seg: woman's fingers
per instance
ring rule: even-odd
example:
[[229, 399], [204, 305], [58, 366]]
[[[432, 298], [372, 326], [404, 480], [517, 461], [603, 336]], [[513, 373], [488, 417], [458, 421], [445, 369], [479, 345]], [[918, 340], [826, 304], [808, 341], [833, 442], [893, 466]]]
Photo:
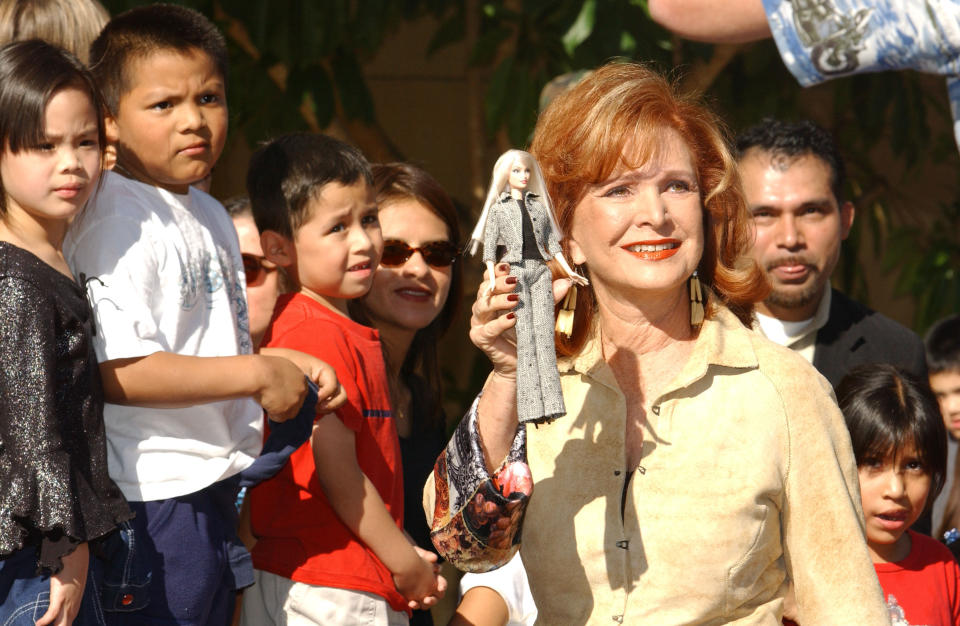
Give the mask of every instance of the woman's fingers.
[[553, 281], [552, 286], [553, 290], [554, 302], [557, 303], [561, 302], [573, 284], [572, 279], [560, 278]]

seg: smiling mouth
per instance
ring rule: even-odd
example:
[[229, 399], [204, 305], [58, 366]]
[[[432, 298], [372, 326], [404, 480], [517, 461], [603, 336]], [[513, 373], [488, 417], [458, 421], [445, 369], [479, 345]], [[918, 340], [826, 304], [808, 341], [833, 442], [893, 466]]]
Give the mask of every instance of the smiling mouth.
[[676, 254], [680, 247], [681, 243], [676, 240], [657, 240], [655, 241], [640, 242], [623, 246], [623, 249], [635, 256], [644, 260], [663, 260]]
[[360, 263], [349, 267], [347, 271], [358, 271], [369, 270], [371, 266], [370, 261], [365, 261], [367, 262]]
[[401, 288], [394, 291], [402, 297], [418, 299], [427, 299], [432, 295], [431, 292], [425, 289], [411, 288]]

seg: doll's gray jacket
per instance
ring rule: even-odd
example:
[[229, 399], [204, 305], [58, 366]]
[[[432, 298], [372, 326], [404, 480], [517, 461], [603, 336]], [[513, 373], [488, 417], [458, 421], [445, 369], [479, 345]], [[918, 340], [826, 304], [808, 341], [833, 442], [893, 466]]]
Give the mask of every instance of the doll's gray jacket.
[[[523, 241], [521, 208], [509, 192], [504, 192], [490, 208], [484, 228], [484, 242], [483, 261], [522, 262]], [[527, 211], [530, 216], [538, 248], [546, 261], [561, 252], [559, 239], [553, 227], [545, 206], [540, 197], [528, 191], [524, 197]], [[500, 259], [496, 258], [498, 246], [506, 247], [506, 254]]]

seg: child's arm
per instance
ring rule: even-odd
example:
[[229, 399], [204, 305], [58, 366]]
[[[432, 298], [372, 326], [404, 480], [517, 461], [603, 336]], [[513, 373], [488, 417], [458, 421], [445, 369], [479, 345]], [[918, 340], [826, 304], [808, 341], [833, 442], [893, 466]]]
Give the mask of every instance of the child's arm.
[[248, 396], [253, 397], [277, 422], [293, 417], [302, 404], [308, 389], [304, 375], [296, 365], [284, 358], [258, 355], [244, 355], [224, 357], [195, 357], [166, 352], [156, 352], [147, 356], [115, 359], [102, 362], [100, 368], [106, 400], [110, 403], [160, 408], [172, 408], [189, 406]]
[[62, 557], [63, 568], [56, 574], [50, 577], [50, 592], [48, 609], [40, 619], [36, 621], [36, 626], [70, 626], [78, 615], [86, 582], [89, 563], [89, 551], [86, 543], [81, 543], [69, 554]]
[[332, 507], [340, 518], [374, 553], [393, 575], [394, 582], [399, 592], [410, 601], [418, 603], [431, 596], [442, 597], [446, 581], [436, 573], [433, 565], [419, 555], [393, 520], [375, 487], [363, 473], [357, 461], [355, 450], [355, 434], [338, 417], [329, 415], [321, 418], [314, 427], [311, 444], [319, 481]]

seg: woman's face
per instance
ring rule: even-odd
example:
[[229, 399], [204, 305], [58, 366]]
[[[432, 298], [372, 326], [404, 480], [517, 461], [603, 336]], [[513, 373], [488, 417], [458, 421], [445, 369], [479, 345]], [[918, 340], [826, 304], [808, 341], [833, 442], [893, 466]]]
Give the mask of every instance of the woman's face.
[[[396, 330], [414, 332], [427, 326], [437, 317], [445, 303], [450, 289], [452, 266], [438, 267], [427, 264], [421, 252], [416, 251], [401, 265], [391, 267], [380, 265], [375, 273], [372, 286], [365, 300], [366, 309], [374, 325], [382, 331]], [[384, 241], [398, 240], [415, 249], [432, 242], [449, 241], [447, 225], [433, 211], [413, 198], [389, 202], [381, 207], [379, 217]]]
[[[686, 287], [685, 282], [696, 268], [704, 248], [703, 216], [695, 167], [690, 150], [676, 131], [668, 129], [664, 132], [659, 157], [634, 169], [623, 168], [614, 172], [607, 181], [588, 188], [585, 196], [575, 208], [570, 235], [571, 259], [577, 264], [586, 264], [599, 299], [605, 294], [634, 301], [636, 295], [669, 294]], [[632, 146], [625, 148], [624, 162], [634, 162]]]

